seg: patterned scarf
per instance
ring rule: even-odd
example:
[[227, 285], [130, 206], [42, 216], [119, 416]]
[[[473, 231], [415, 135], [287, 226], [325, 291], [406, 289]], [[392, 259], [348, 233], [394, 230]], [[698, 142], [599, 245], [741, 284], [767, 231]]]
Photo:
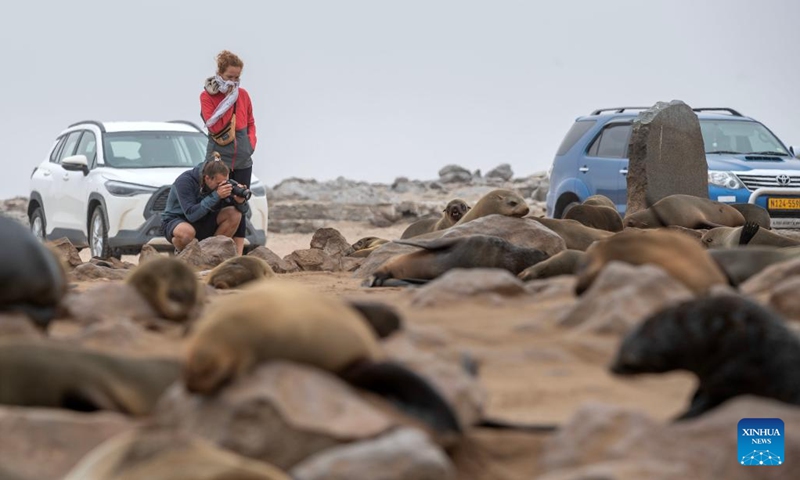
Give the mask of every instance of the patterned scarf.
[[210, 118], [206, 121], [205, 126], [208, 127], [213, 124], [233, 106], [238, 99], [239, 87], [239, 82], [229, 81], [223, 79], [218, 75], [206, 79], [205, 84], [205, 88], [208, 93], [213, 95], [217, 93], [227, 93], [226, 97], [217, 107]]

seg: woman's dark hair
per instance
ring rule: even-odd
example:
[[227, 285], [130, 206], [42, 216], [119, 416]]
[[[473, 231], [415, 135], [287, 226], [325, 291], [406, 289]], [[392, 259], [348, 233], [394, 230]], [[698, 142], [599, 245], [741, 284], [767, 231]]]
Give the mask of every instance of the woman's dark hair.
[[206, 162], [203, 167], [202, 172], [203, 179], [207, 176], [212, 178], [219, 174], [228, 175], [229, 173], [229, 169], [225, 163], [218, 159], [213, 159]]

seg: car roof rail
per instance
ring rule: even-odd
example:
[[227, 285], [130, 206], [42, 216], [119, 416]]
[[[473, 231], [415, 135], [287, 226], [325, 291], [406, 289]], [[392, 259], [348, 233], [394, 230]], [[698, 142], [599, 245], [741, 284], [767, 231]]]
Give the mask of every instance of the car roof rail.
[[591, 115], [598, 115], [604, 112], [612, 111], [616, 113], [622, 113], [626, 110], [642, 110], [647, 109], [652, 107], [616, 107], [612, 108], [608, 108], [598, 109], [592, 112]]
[[693, 111], [697, 112], [710, 111], [726, 111], [733, 115], [734, 116], [743, 117], [743, 115], [739, 112], [731, 108], [725, 107], [717, 108], [709, 107], [705, 107], [703, 108], [693, 108]]
[[84, 120], [86, 121], [82, 121], [74, 123], [68, 126], [68, 128], [74, 127], [77, 126], [84, 124], [91, 124], [97, 126], [103, 134], [106, 131], [104, 126], [101, 122], [94, 120]]
[[200, 132], [203, 133], [203, 131], [198, 125], [193, 122], [186, 120], [171, 120], [167, 122], [170, 123], [178, 123], [187, 125], [192, 127], [196, 129]]

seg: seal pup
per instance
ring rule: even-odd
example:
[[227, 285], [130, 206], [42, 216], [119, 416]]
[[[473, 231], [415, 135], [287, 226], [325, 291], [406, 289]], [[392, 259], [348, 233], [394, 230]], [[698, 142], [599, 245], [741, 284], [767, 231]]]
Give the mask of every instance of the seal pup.
[[761, 228], [760, 224], [753, 222], [747, 222], [743, 227], [719, 227], [711, 229], [702, 236], [701, 239], [708, 249], [714, 248], [731, 247], [739, 245], [752, 245], [782, 247], [791, 247], [800, 246], [800, 241], [774, 232], [776, 231]]
[[567, 275], [574, 274], [577, 270], [579, 264], [586, 255], [584, 251], [566, 249], [549, 258], [527, 268], [518, 274], [518, 278], [525, 282], [537, 279], [549, 278], [560, 275]]
[[746, 222], [750, 222], [758, 224], [762, 228], [767, 229], [771, 229], [771, 218], [768, 211], [759, 205], [748, 203], [734, 203], [729, 205], [739, 211], [744, 217]]
[[57, 316], [59, 305], [68, 288], [64, 267], [59, 257], [33, 235], [30, 231], [17, 221], [5, 216], [0, 216], [0, 279], [0, 312], [21, 312], [28, 316], [40, 330], [47, 331], [50, 322]]
[[542, 217], [529, 217], [528, 218], [538, 222], [554, 232], [563, 238], [568, 249], [584, 251], [595, 241], [611, 237], [616, 233], [587, 226], [577, 221], [569, 219], [558, 219]]
[[207, 279], [207, 284], [217, 289], [229, 289], [236, 288], [248, 282], [265, 278], [271, 278], [276, 275], [268, 263], [262, 259], [254, 256], [237, 256], [226, 260], [211, 270]]
[[410, 225], [401, 235], [401, 239], [411, 238], [423, 234], [448, 228], [456, 224], [471, 208], [463, 199], [453, 199], [446, 206], [440, 218], [435, 222], [430, 221], [434, 219], [422, 219]]
[[347, 256], [354, 257], [367, 257], [375, 250], [385, 243], [389, 243], [389, 240], [384, 239], [373, 236], [368, 236], [360, 239], [352, 245], [353, 251], [354, 252]]
[[563, 219], [568, 219], [575, 220], [589, 227], [612, 232], [618, 232], [623, 230], [623, 223], [622, 218], [616, 208], [612, 208], [605, 206], [599, 206], [583, 204], [576, 205], [569, 209], [564, 215]]
[[728, 278], [700, 242], [682, 233], [664, 229], [649, 230], [627, 229], [606, 239], [596, 242], [586, 250], [586, 255], [579, 265], [577, 271], [576, 295], [580, 295], [590, 287], [603, 268], [611, 261], [620, 261], [635, 265], [654, 264], [665, 270], [669, 275], [678, 280], [697, 295], [706, 294], [711, 287], [718, 284], [729, 285]]
[[291, 480], [290, 476], [268, 463], [247, 458], [219, 447], [207, 440], [167, 427], [150, 424], [122, 432], [101, 443], [81, 459], [66, 476], [64, 480], [268, 480]]
[[213, 395], [228, 383], [250, 372], [259, 364], [273, 360], [285, 360], [310, 365], [338, 375], [352, 385], [377, 393], [394, 402], [400, 409], [421, 420], [438, 432], [461, 432], [461, 427], [452, 408], [435, 388], [420, 376], [402, 365], [388, 361], [375, 333], [358, 311], [340, 299], [325, 295], [290, 281], [275, 281], [263, 280], [247, 286], [235, 294], [217, 300], [200, 320], [188, 339], [181, 380], [189, 392], [205, 395]]
[[455, 225], [460, 225], [481, 217], [493, 214], [497, 214], [514, 217], [525, 217], [530, 211], [530, 210], [524, 199], [517, 193], [513, 191], [505, 189], [496, 189], [484, 195]]
[[584, 205], [599, 206], [603, 206], [611, 208], [616, 210], [616, 206], [614, 202], [610, 198], [603, 195], [596, 194], [588, 197], [581, 203]]
[[772, 311], [744, 297], [725, 295], [696, 299], [663, 309], [650, 316], [627, 335], [620, 347], [610, 370], [616, 375], [631, 375], [686, 370], [695, 374], [700, 382], [688, 409], [677, 420], [697, 417], [738, 395], [753, 395], [771, 398], [791, 404], [800, 405], [800, 371], [796, 367], [800, 362], [800, 339], [787, 328], [783, 319]]
[[742, 247], [737, 246], [733, 247], [714, 248], [708, 251], [710, 255], [727, 275], [732, 286], [738, 286], [761, 271], [774, 264], [800, 257], [800, 247], [788, 247], [750, 246]]
[[125, 279], [125, 283], [134, 287], [158, 313], [169, 320], [178, 321], [186, 320], [201, 298], [200, 283], [195, 273], [188, 265], [174, 257], [160, 256], [137, 266]]
[[400, 240], [395, 243], [417, 247], [423, 249], [391, 258], [374, 272], [370, 286], [383, 286], [387, 279], [432, 280], [454, 268], [499, 268], [507, 270], [516, 275], [524, 269], [547, 258], [547, 254], [541, 250], [517, 246], [499, 237], [479, 234], [456, 237], [447, 237], [431, 240]]
[[114, 355], [41, 340], [22, 341], [0, 341], [0, 404], [29, 407], [60, 408], [87, 412], [101, 410], [115, 411], [134, 416], [146, 415], [150, 413], [163, 392], [180, 377], [180, 364], [178, 360], [166, 358], [143, 358]]
[[744, 216], [736, 209], [727, 204], [708, 199], [684, 194], [674, 194], [661, 199], [648, 208], [625, 216], [623, 223], [624, 227], [649, 228], [655, 228], [676, 225], [691, 229], [712, 228], [725, 226], [732, 227], [742, 226], [745, 222]]

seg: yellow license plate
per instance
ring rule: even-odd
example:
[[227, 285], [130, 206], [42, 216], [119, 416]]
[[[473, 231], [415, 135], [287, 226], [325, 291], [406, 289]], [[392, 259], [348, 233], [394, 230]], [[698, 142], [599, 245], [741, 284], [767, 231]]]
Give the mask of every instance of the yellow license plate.
[[768, 198], [768, 208], [775, 210], [800, 210], [800, 198]]

